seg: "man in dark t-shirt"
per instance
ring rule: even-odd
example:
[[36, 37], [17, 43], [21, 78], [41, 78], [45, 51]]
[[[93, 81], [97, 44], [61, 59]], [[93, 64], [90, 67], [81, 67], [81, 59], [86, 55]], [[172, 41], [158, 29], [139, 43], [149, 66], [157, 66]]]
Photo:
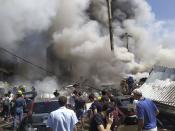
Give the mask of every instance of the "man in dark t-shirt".
[[86, 101], [82, 98], [81, 94], [82, 96], [81, 92], [79, 92], [77, 97], [75, 99], [75, 110], [78, 120], [80, 120], [81, 128], [85, 127], [84, 126], [84, 112], [86, 108]]
[[89, 131], [98, 131], [98, 126], [101, 125], [105, 125], [106, 122], [105, 119], [102, 114], [98, 113], [96, 113], [93, 117], [90, 122], [90, 127]]
[[110, 130], [108, 131], [112, 130], [110, 129], [113, 122], [113, 117], [112, 113], [111, 115], [107, 113], [108, 108], [108, 104], [104, 104], [103, 106], [103, 110], [102, 112], [98, 112], [95, 114], [94, 115], [91, 120], [90, 122], [90, 126], [89, 131], [107, 131]]

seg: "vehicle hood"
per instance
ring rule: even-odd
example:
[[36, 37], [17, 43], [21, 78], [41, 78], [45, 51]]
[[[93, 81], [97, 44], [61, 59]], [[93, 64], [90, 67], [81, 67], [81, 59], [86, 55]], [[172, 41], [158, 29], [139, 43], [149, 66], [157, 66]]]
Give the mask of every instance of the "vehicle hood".
[[32, 125], [46, 125], [47, 123], [47, 118], [48, 120], [49, 113], [43, 113], [39, 114], [32, 114]]

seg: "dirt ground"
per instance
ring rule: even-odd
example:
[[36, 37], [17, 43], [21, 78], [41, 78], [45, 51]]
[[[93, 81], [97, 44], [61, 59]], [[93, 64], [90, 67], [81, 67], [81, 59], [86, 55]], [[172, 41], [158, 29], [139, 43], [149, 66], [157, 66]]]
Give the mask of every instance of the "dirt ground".
[[[126, 125], [123, 125], [119, 126], [119, 127], [117, 131], [137, 131], [137, 125], [130, 125], [124, 126]], [[169, 131], [166, 129], [158, 129], [158, 131]]]
[[[137, 131], [137, 125], [120, 125], [117, 130], [118, 131]], [[78, 131], [88, 131], [89, 127], [89, 126], [90, 125], [86, 124], [84, 129], [82, 129], [78, 128]], [[163, 129], [158, 129], [158, 131], [169, 131], [171, 130]]]
[[[118, 131], [137, 131], [137, 125], [120, 125], [117, 130]], [[0, 121], [0, 131], [12, 131], [12, 129], [10, 127], [12, 126], [12, 122], [7, 123]], [[78, 128], [78, 131], [88, 131], [89, 127], [89, 125], [87, 121], [86, 120], [84, 129], [82, 129]], [[162, 129], [157, 130], [160, 131], [169, 131], [171, 130]]]

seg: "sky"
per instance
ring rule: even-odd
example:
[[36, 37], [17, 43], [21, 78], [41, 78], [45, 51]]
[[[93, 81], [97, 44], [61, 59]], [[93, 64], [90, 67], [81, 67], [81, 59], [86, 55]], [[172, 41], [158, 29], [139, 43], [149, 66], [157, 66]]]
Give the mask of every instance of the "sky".
[[175, 10], [175, 0], [147, 0], [150, 5], [151, 5], [153, 13], [154, 11], [156, 18], [156, 19], [161, 20], [171, 20], [173, 19], [174, 21], [175, 17], [175, 12], [174, 14]]

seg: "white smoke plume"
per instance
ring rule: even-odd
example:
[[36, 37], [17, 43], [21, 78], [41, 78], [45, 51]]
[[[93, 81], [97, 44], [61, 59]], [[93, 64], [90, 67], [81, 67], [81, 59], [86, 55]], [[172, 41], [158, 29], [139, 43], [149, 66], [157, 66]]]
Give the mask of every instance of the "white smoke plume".
[[[170, 24], [165, 22], [157, 21], [156, 20], [150, 6], [148, 4], [145, 0], [112, 0], [113, 21], [115, 48], [114, 54], [110, 51], [108, 30], [107, 26], [108, 24], [106, 3], [101, 0], [94, 0], [87, 2], [88, 1], [83, 2], [80, 0], [75, 3], [72, 1], [64, 0], [64, 4], [65, 3], [69, 5], [76, 6], [71, 8], [71, 11], [63, 6], [64, 7], [58, 10], [61, 10], [61, 15], [57, 14], [57, 21], [61, 21], [61, 23], [66, 23], [68, 26], [63, 27], [59, 23], [54, 25], [63, 28], [59, 29], [58, 27], [53, 36], [54, 42], [54, 49], [58, 57], [67, 61], [73, 65], [73, 70], [71, 73], [75, 79], [76, 78], [81, 76], [90, 77], [96, 76], [103, 81], [108, 80], [116, 81], [122, 74], [144, 72], [150, 70], [154, 64], [165, 64], [169, 65], [173, 57], [174, 51], [171, 47], [174, 41], [173, 38], [174, 31], [167, 30], [171, 28], [164, 29], [164, 26]], [[126, 47], [126, 39], [120, 37], [125, 33], [132, 35], [129, 39], [129, 53]], [[66, 16], [67, 21], [63, 21], [62, 16]], [[77, 18], [76, 22], [67, 19], [72, 19], [73, 15], [75, 20]], [[78, 6], [83, 3], [87, 6]], [[81, 17], [81, 23], [79, 21]]]
[[[49, 41], [47, 38], [47, 32], [52, 23], [53, 19], [56, 15], [57, 8], [59, 4], [59, 1], [55, 0], [38, 0], [37, 2], [34, 0], [5, 0], [7, 1], [0, 0], [0, 21], [1, 19], [0, 26], [0, 47], [4, 48], [21, 57], [35, 64], [43, 67], [44, 69], [46, 66], [46, 49], [48, 45]], [[8, 60], [17, 65], [18, 65], [18, 69], [14, 72], [20, 75], [18, 76], [23, 75], [17, 80], [24, 79], [36, 79], [41, 78], [45, 72], [41, 71], [35, 67], [7, 53], [1, 52], [3, 54], [4, 58]]]
[[60, 89], [61, 88], [57, 83], [57, 81], [55, 77], [47, 77], [45, 78], [41, 81], [39, 81], [39, 80], [34, 83], [34, 87], [36, 88], [37, 93], [37, 97], [41, 98], [41, 97], [45, 98], [44, 97], [50, 98], [48, 97], [52, 98], [53, 97], [53, 93], [56, 89]]
[[48, 29], [52, 21], [52, 19], [56, 14], [57, 5], [58, 5], [56, 0], [38, 0], [37, 2], [34, 0], [12, 0], [14, 1], [8, 0], [0, 0], [0, 21], [1, 19], [0, 26], [0, 44], [9, 48], [15, 48], [19, 45], [19, 41], [23, 40], [23, 38], [34, 31], [39, 32], [41, 32]]

